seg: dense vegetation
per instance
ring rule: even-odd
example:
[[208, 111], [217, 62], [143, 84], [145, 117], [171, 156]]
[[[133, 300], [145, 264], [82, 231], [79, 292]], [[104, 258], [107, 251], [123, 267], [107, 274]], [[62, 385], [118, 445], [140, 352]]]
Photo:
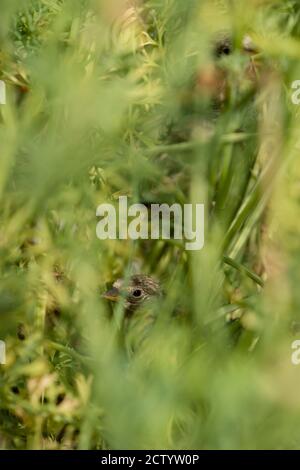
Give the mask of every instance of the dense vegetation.
[[[0, 447], [4, 449], [59, 449], [70, 448], [99, 449], [158, 448], [187, 449], [300, 448], [300, 368], [291, 363], [292, 342], [300, 337], [297, 328], [300, 311], [300, 242], [298, 110], [291, 102], [291, 83], [300, 78], [300, 2], [287, 0], [148, 0], [134, 3], [117, 0], [2, 0], [0, 20], [0, 79], [6, 83], [8, 104], [0, 106], [0, 338], [6, 342], [6, 364], [0, 366]], [[202, 251], [185, 251], [184, 242], [171, 240], [101, 241], [96, 237], [96, 207], [103, 202], [116, 203], [119, 195], [127, 195], [131, 203], [205, 203], [205, 245]], [[125, 328], [122, 302], [113, 307], [100, 294], [116, 279], [134, 272], [149, 274], [160, 281], [166, 295], [155, 305], [157, 320], [152, 328], [141, 320], [137, 328]]]

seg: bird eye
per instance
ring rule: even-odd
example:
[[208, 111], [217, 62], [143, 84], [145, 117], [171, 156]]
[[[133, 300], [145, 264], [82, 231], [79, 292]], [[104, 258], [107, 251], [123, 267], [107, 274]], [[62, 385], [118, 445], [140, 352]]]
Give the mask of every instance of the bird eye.
[[222, 49], [222, 53], [225, 55], [229, 55], [231, 52], [231, 50], [229, 46], [224, 46]]
[[228, 40], [230, 39], [225, 39], [218, 41], [216, 45], [215, 46], [215, 55], [219, 58], [225, 55], [227, 56], [231, 54], [232, 52], [232, 46], [231, 41]]
[[137, 298], [141, 297], [142, 293], [143, 292], [139, 289], [137, 289], [133, 291], [133, 296]]

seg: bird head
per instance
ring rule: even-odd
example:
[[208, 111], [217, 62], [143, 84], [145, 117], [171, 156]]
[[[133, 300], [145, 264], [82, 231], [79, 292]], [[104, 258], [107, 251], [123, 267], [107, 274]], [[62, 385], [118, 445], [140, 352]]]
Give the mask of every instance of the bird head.
[[125, 309], [129, 314], [132, 313], [146, 302], [162, 295], [162, 291], [158, 282], [154, 279], [152, 277], [141, 274], [137, 274], [130, 277], [127, 282], [123, 279], [119, 279], [114, 282], [112, 288], [103, 294], [104, 298], [111, 301], [118, 301], [123, 298], [125, 303]]

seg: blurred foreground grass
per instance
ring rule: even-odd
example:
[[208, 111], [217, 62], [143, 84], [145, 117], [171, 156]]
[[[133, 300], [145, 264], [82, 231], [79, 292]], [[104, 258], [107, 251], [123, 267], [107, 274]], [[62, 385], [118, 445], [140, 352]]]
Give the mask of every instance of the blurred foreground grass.
[[[119, 449], [300, 448], [300, 368], [291, 364], [292, 342], [300, 337], [295, 330], [300, 317], [300, 251], [299, 126], [299, 111], [291, 103], [291, 83], [300, 77], [300, 9], [298, 1], [149, 0], [133, 3], [120, 0], [37, 0], [31, 1], [1, 0], [0, 31], [0, 78], [6, 83], [8, 103], [0, 107], [0, 272], [0, 338], [6, 342], [7, 363], [0, 366], [0, 448], [24, 449], [105, 448]], [[205, 249], [188, 253], [182, 244], [165, 241], [101, 241], [96, 238], [96, 207], [103, 202], [115, 203], [120, 195], [127, 195], [131, 202], [206, 203]], [[143, 346], [132, 356], [123, 348], [122, 327], [101, 295], [109, 283], [134, 271], [153, 275], [163, 284], [166, 296], [157, 307], [158, 320]], [[185, 313], [183, 321], [174, 320], [173, 313], [178, 308]], [[246, 47], [249, 34], [256, 47]]]

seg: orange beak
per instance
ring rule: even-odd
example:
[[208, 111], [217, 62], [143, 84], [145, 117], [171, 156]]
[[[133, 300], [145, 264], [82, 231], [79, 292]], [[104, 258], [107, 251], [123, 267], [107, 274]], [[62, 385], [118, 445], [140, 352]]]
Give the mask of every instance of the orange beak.
[[108, 300], [113, 301], [115, 302], [119, 300], [120, 296], [120, 293], [118, 289], [114, 287], [112, 287], [112, 288], [103, 294], [102, 293], [102, 297]]

